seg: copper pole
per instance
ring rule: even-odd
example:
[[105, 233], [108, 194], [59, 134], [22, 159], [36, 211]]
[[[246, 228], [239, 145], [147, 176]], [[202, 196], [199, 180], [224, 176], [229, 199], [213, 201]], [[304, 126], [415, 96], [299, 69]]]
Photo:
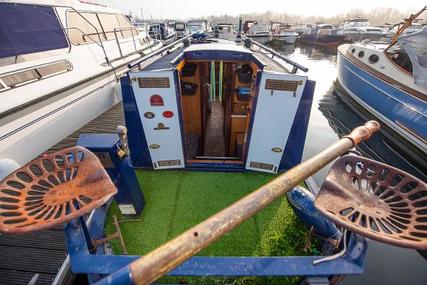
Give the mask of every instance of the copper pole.
[[409, 18], [403, 21], [405, 22], [399, 27], [397, 32], [396, 33], [393, 37], [391, 42], [387, 48], [385, 49], [385, 53], [386, 52], [397, 42], [399, 37], [403, 32], [405, 30], [411, 25], [412, 25], [413, 21], [414, 21], [427, 9], [427, 5], [420, 10], [420, 11], [415, 14], [411, 14]]
[[364, 126], [356, 128], [351, 133], [310, 159], [298, 165], [281, 175], [271, 182], [263, 186], [219, 212], [173, 239], [130, 264], [131, 277], [136, 284], [150, 284], [212, 243], [229, 232], [260, 211], [281, 197], [302, 181], [318, 171], [336, 158], [344, 154], [363, 140], [369, 139], [373, 133], [379, 130], [380, 126], [376, 121], [369, 121]]

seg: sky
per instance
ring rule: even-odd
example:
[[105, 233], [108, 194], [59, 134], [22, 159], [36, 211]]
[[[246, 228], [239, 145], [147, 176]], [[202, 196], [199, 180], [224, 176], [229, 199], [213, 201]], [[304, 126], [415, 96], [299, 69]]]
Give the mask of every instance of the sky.
[[404, 1], [394, 0], [302, 0], [212, 0], [176, 0], [172, 1], [160, 0], [149, 1], [131, 0], [95, 0], [95, 2], [107, 4], [120, 9], [125, 13], [132, 11], [132, 14], [140, 16], [142, 8], [144, 14], [144, 18], [159, 18], [182, 19], [205, 16], [226, 14], [231, 15], [237, 15], [241, 13], [247, 13], [271, 11], [278, 13], [297, 14], [306, 16], [310, 16], [314, 15], [328, 17], [347, 12], [352, 9], [361, 9], [368, 10], [381, 7], [389, 7], [398, 9], [404, 12], [412, 12], [414, 13], [427, 4], [427, 0], [408, 0]]

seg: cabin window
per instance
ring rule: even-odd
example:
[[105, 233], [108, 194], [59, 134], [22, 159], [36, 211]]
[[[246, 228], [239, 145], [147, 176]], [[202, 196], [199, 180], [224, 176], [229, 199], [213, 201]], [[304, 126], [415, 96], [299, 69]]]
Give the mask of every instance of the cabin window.
[[73, 43], [78, 44], [90, 43], [99, 41], [98, 32], [100, 35], [101, 41], [115, 39], [115, 30], [118, 39], [122, 38], [131, 37], [132, 33], [137, 36], [137, 32], [135, 28], [124, 15], [114, 14], [81, 12], [77, 13], [74, 11], [69, 11], [67, 19], [70, 37]]
[[1, 91], [20, 86], [29, 83], [56, 75], [72, 70], [71, 64], [67, 61], [59, 61], [55, 62], [31, 68], [32, 69], [23, 70], [3, 75], [0, 76], [0, 89]]
[[8, 75], [2, 77], [2, 81], [8, 86], [11, 87], [15, 87], [20, 85], [26, 82], [31, 82], [37, 80], [41, 77], [34, 68], [30, 70], [22, 71], [20, 72]]
[[379, 59], [378, 55], [374, 54], [373, 54], [369, 56], [369, 62], [372, 64], [374, 64], [378, 62], [379, 60]]
[[71, 41], [76, 44], [82, 44], [86, 43], [99, 42], [99, 38], [98, 33], [99, 33], [102, 41], [104, 38], [103, 31], [96, 14], [94, 13], [81, 12], [69, 11], [67, 17], [68, 30]]
[[411, 61], [407, 53], [399, 44], [394, 44], [388, 51], [387, 49], [387, 54], [391, 61], [392, 61], [401, 68], [407, 72], [411, 74], [413, 74], [413, 66]]
[[0, 58], [15, 56], [26, 54], [53, 50], [65, 48], [69, 46], [65, 34], [53, 8], [42, 6], [11, 3], [0, 3]]
[[119, 21], [121, 33], [123, 37], [132, 37], [132, 33], [135, 37], [137, 35], [137, 31], [133, 25], [132, 25], [127, 17], [123, 15], [118, 14], [117, 17], [118, 21]]
[[361, 50], [358, 54], [359, 59], [360, 58], [363, 58], [364, 56], [364, 52], [362, 51]]
[[[120, 25], [118, 20], [115, 14], [100, 14], [102, 13], [98, 14], [98, 15], [107, 38], [108, 40], [115, 39], [115, 35], [114, 32], [116, 28], [116, 31], [120, 29]], [[121, 33], [117, 31], [117, 37], [121, 39]]]

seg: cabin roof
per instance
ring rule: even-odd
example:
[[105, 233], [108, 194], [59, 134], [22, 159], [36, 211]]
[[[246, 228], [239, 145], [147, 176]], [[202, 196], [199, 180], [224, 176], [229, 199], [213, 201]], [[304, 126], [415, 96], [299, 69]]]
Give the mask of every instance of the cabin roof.
[[174, 63], [178, 60], [179, 56], [185, 56], [186, 52], [188, 54], [199, 51], [205, 51], [234, 52], [244, 54], [248, 58], [254, 55], [254, 59], [265, 65], [263, 69], [278, 72], [290, 72], [285, 66], [278, 63], [269, 57], [258, 51], [245, 48], [242, 44], [238, 44], [234, 42], [236, 35], [231, 33], [222, 33], [219, 39], [213, 39], [218, 42], [199, 43], [199, 44], [194, 43], [186, 48], [182, 47], [178, 48], [154, 61], [154, 62], [142, 69], [145, 71], [151, 71], [172, 68]]
[[212, 43], [196, 44], [190, 45], [189, 47], [184, 50], [184, 52], [199, 51], [213, 50], [228, 51], [233, 51], [238, 52], [247, 53], [251, 54], [252, 52], [242, 46], [237, 45], [229, 41], [221, 40], [221, 39], [216, 42]]

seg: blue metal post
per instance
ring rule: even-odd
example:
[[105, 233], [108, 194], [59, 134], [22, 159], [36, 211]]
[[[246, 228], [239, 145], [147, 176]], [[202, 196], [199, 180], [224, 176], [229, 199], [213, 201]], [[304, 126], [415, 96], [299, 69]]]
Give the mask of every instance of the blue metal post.
[[119, 137], [115, 134], [82, 134], [79, 138], [77, 145], [87, 148], [94, 153], [98, 157], [118, 189], [118, 194], [114, 197], [118, 204], [122, 214], [137, 215], [141, 213], [145, 203], [144, 197], [136, 176], [130, 157], [119, 148]]

